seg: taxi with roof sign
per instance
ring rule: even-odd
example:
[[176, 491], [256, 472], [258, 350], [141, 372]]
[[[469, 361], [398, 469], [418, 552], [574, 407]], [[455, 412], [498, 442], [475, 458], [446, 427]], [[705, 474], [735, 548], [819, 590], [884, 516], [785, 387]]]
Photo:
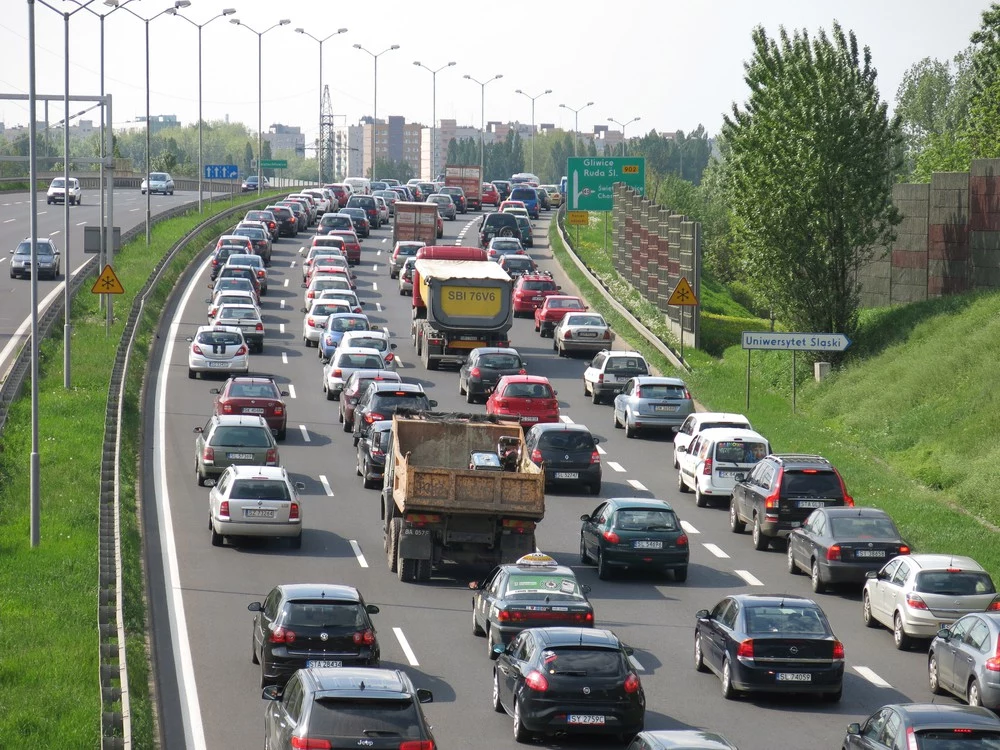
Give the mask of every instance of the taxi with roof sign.
[[468, 584], [473, 591], [473, 634], [487, 638], [487, 653], [492, 660], [498, 658], [493, 646], [509, 643], [523, 629], [535, 627], [563, 626], [592, 628], [594, 624], [594, 609], [587, 597], [591, 587], [579, 584], [573, 571], [548, 555], [539, 552], [523, 556], [514, 563], [497, 566], [482, 580]]

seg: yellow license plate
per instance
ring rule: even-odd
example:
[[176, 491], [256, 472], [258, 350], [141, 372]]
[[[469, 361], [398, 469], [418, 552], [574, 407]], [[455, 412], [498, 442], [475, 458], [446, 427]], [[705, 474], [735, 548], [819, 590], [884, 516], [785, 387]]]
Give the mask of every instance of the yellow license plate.
[[448, 317], [475, 317], [492, 318], [498, 315], [502, 309], [503, 299], [503, 291], [498, 288], [470, 287], [448, 285], [442, 290], [441, 301], [441, 309]]
[[449, 348], [464, 349], [473, 349], [482, 347], [486, 345], [484, 341], [452, 341], [448, 343]]

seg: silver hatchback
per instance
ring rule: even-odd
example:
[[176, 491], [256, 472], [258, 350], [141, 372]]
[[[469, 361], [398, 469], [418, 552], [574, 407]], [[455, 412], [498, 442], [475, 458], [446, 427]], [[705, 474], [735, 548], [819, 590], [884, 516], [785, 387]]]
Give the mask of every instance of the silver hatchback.
[[928, 679], [931, 692], [937, 694], [947, 691], [967, 701], [969, 705], [987, 707], [995, 712], [1000, 710], [1000, 611], [966, 615], [939, 632], [931, 643], [928, 659]]
[[684, 381], [678, 378], [647, 376], [637, 376], [626, 382], [620, 394], [615, 397], [613, 408], [613, 421], [615, 429], [624, 427], [627, 438], [635, 437], [639, 430], [667, 430], [672, 434], [694, 410], [694, 402]]

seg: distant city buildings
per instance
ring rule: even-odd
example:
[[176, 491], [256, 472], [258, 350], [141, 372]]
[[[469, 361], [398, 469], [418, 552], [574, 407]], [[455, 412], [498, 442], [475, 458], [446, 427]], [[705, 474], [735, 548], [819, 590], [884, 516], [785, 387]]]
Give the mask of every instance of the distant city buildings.
[[[178, 128], [182, 126], [176, 115], [158, 115], [150, 117], [149, 123], [150, 133], [154, 135], [167, 128]], [[146, 127], [146, 120], [145, 116], [139, 116], [132, 120], [113, 124], [113, 131], [116, 133], [125, 133], [139, 131], [144, 131]], [[71, 124], [71, 134], [73, 127]]]
[[271, 155], [276, 155], [280, 152], [292, 151], [297, 157], [305, 157], [305, 137], [299, 126], [288, 126], [281, 124], [272, 124], [266, 133], [262, 133], [262, 138], [269, 143]]

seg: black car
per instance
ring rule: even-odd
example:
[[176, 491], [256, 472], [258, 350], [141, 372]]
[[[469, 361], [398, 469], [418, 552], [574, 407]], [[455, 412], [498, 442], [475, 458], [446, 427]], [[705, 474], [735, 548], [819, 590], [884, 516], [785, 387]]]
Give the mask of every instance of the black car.
[[795, 528], [799, 527], [815, 509], [830, 507], [854, 506], [853, 499], [848, 495], [842, 477], [828, 460], [820, 456], [804, 454], [770, 454], [758, 462], [747, 477], [738, 473], [730, 504], [729, 522], [732, 533], [743, 533], [747, 523], [751, 524], [754, 548], [759, 551], [766, 550], [774, 540], [787, 536]]
[[279, 228], [277, 220], [272, 211], [268, 210], [251, 210], [246, 213], [243, 220], [246, 221], [256, 221], [265, 223], [268, 227], [273, 241], [277, 241], [279, 237]]
[[254, 248], [254, 253], [260, 255], [267, 266], [271, 264], [271, 252], [272, 244], [269, 238], [269, 233], [261, 227], [251, 226], [238, 226], [230, 233], [237, 236], [244, 236], [249, 238], [253, 244]]
[[482, 347], [472, 350], [468, 359], [459, 372], [459, 395], [465, 395], [467, 403], [475, 403], [477, 399], [486, 398], [489, 392], [497, 383], [500, 377], [507, 375], [527, 374], [526, 365], [516, 349], [499, 347]]
[[508, 199], [511, 189], [511, 183], [508, 181], [500, 180], [491, 181], [492, 183], [499, 193], [501, 202]]
[[363, 428], [375, 422], [390, 419], [398, 408], [404, 408], [416, 410], [429, 410], [437, 406], [437, 402], [429, 399], [420, 384], [384, 382], [373, 382], [365, 392], [355, 407], [353, 425], [354, 446], [358, 444]]
[[370, 236], [370, 230], [372, 225], [364, 209], [361, 208], [348, 206], [340, 211], [340, 213], [350, 217], [352, 224], [352, 231], [356, 232], [360, 238], [366, 238]]
[[310, 223], [308, 210], [301, 202], [289, 200], [279, 202], [279, 205], [288, 208], [296, 218], [298, 231], [303, 231], [307, 229]]
[[537, 272], [537, 265], [528, 255], [520, 254], [502, 254], [498, 262], [499, 266], [513, 279], [524, 274], [532, 274]]
[[904, 541], [889, 515], [880, 509], [852, 507], [830, 507], [813, 511], [800, 528], [792, 529], [787, 538], [787, 570], [793, 574], [804, 571], [811, 575], [813, 592], [824, 592], [830, 585], [843, 583], [864, 584], [868, 571], [878, 571], [889, 560], [899, 555], [909, 554], [911, 548]]
[[609, 579], [613, 568], [651, 569], [671, 572], [676, 582], [686, 582], [690, 552], [689, 541], [674, 510], [668, 503], [655, 499], [627, 498], [611, 498], [597, 506], [591, 513], [581, 516], [580, 555], [582, 564], [596, 564], [599, 578]]
[[925, 750], [975, 750], [1000, 748], [1000, 719], [986, 708], [946, 704], [911, 703], [887, 705], [881, 708], [862, 723], [851, 723], [841, 746], [846, 750], [893, 750], [904, 747]]
[[611, 734], [618, 743], [624, 743], [644, 728], [645, 697], [641, 682], [630, 662], [631, 651], [611, 631], [570, 627], [545, 627], [524, 630], [504, 649], [498, 655], [493, 672], [493, 710], [513, 716], [514, 741], [525, 744], [537, 734]]
[[356, 748], [432, 750], [436, 746], [432, 732], [419, 704], [433, 701], [432, 691], [415, 688], [406, 674], [399, 670], [359, 668], [310, 668], [297, 671], [285, 686], [268, 686], [262, 692], [262, 697], [270, 702], [265, 713], [265, 749], [270, 750], [291, 750], [295, 748]]
[[374, 489], [381, 486], [384, 474], [387, 447], [392, 424], [392, 420], [383, 420], [372, 423], [361, 433], [357, 447], [356, 473], [363, 478], [363, 486], [367, 489]]
[[285, 584], [274, 587], [263, 602], [252, 602], [247, 609], [256, 613], [252, 630], [252, 661], [261, 667], [261, 686], [284, 684], [296, 670], [312, 667], [339, 667], [349, 665], [378, 667], [380, 651], [375, 628], [369, 616], [380, 612], [376, 605], [366, 605], [359, 591], [351, 586], [320, 584]]
[[520, 239], [521, 233], [516, 217], [511, 213], [491, 212], [483, 215], [479, 227], [479, 239], [481, 248], [486, 248], [493, 237], [507, 237]]
[[293, 213], [291, 209], [285, 206], [272, 205], [265, 208], [274, 215], [279, 227], [279, 236], [284, 236], [293, 237], [297, 236], [299, 226], [297, 216]]
[[655, 731], [645, 731], [638, 734], [629, 745], [627, 750], [739, 750], [737, 746], [721, 735], [711, 732], [700, 730], [659, 730]]
[[694, 642], [694, 660], [696, 669], [701, 672], [711, 671], [720, 677], [723, 697], [733, 699], [745, 692], [802, 693], [819, 694], [831, 701], [839, 701], [842, 694], [845, 655], [843, 644], [836, 638], [822, 609], [812, 600], [792, 595], [762, 595], [740, 594], [724, 598], [711, 611], [704, 609], [697, 612]]
[[473, 599], [473, 634], [487, 639], [487, 654], [494, 660], [497, 656], [496, 646], [509, 644], [517, 634], [526, 628], [559, 625], [577, 627], [593, 627], [594, 619], [593, 608], [586, 596], [590, 588], [579, 584], [571, 568], [559, 565], [554, 559], [542, 553], [532, 553], [521, 558], [515, 563], [495, 567], [483, 580], [468, 584], [475, 592]]
[[355, 195], [350, 197], [345, 208], [355, 208], [363, 210], [369, 222], [371, 228], [378, 229], [381, 225], [379, 208], [373, 196], [369, 195]]
[[355, 407], [370, 383], [377, 381], [383, 381], [396, 383], [401, 382], [400, 376], [393, 370], [355, 370], [345, 382], [341, 394], [338, 420], [343, 424], [343, 432], [352, 432], [354, 423], [354, 415]]
[[594, 495], [599, 494], [602, 480], [602, 470], [600, 454], [597, 450], [598, 439], [584, 425], [556, 422], [533, 425], [526, 435], [526, 448], [530, 461], [542, 467], [545, 475], [546, 490], [556, 485], [583, 485]]

